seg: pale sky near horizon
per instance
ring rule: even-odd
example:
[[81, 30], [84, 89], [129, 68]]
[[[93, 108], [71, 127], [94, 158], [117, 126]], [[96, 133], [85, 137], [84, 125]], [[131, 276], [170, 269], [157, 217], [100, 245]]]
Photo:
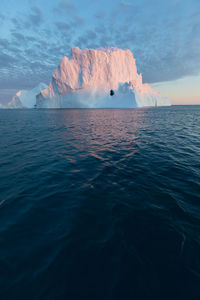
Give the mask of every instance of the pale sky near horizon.
[[161, 93], [161, 95], [168, 97], [173, 105], [200, 105], [200, 75], [196, 76], [190, 76], [175, 80], [174, 81], [164, 82], [154, 83], [150, 85]]
[[148, 82], [155, 88], [160, 91], [162, 95], [170, 98], [173, 104], [200, 104], [200, 0], [129, 0], [125, 1], [115, 0], [70, 0], [0, 0], [0, 103], [6, 103], [17, 90], [34, 88], [39, 82], [49, 83], [53, 72], [61, 59], [65, 55], [69, 55], [72, 47], [77, 46], [81, 48], [95, 48], [109, 46], [115, 46], [123, 49], [128, 48], [133, 52], [139, 72], [143, 74], [144, 82]]

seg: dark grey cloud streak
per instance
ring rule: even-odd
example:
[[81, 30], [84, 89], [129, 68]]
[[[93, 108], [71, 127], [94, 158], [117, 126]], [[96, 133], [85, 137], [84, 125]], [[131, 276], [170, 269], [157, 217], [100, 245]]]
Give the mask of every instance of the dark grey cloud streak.
[[8, 95], [7, 89], [15, 89], [30, 88], [42, 81], [48, 83], [55, 68], [64, 55], [70, 55], [71, 47], [77, 46], [81, 48], [94, 47], [116, 46], [122, 48], [128, 48], [134, 53], [139, 71], [143, 73], [144, 80], [150, 83], [177, 79], [185, 76], [198, 74], [200, 70], [200, 2], [195, 0], [171, 0], [167, 2], [155, 0], [133, 1], [117, 1], [114, 5], [109, 1], [102, 1], [99, 6], [95, 6], [93, 1], [87, 0], [84, 7], [79, 6], [77, 1], [63, 0], [59, 1], [52, 1], [53, 4], [45, 9], [31, 0], [29, 8], [21, 14], [8, 17], [1, 8], [0, 19], [0, 24], [8, 25], [9, 30], [8, 34], [1, 35], [0, 42], [0, 89], [5, 89]]

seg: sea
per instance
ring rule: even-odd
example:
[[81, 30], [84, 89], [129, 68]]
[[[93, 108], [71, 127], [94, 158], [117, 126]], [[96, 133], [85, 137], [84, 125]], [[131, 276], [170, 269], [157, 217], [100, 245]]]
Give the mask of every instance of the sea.
[[79, 300], [135, 300], [139, 299], [182, 300], [200, 300], [200, 106], [172, 106], [166, 107], [131, 109], [66, 109], [0, 110], [0, 300], [19, 300], [56, 299]]

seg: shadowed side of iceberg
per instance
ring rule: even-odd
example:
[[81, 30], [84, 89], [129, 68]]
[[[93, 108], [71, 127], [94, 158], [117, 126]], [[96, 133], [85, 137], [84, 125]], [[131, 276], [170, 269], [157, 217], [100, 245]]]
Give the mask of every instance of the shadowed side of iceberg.
[[111, 97], [108, 96], [103, 99], [97, 103], [96, 108], [137, 108], [138, 106], [136, 101], [134, 95], [128, 94], [124, 94], [120, 93], [118, 94], [116, 93]]
[[97, 90], [90, 88], [87, 89], [77, 89], [68, 93], [63, 95], [55, 96], [49, 99], [47, 98], [43, 98], [42, 94], [37, 95], [37, 107], [46, 108], [137, 108], [138, 106], [135, 95], [134, 91], [128, 89], [124, 90], [122, 89], [112, 90], [114, 94], [111, 96], [110, 91], [106, 93], [105, 91], [101, 90]]
[[51, 98], [47, 98], [43, 97], [43, 93], [45, 93], [49, 90], [47, 89], [41, 92], [37, 97], [37, 107], [42, 108], [133, 108], [146, 107], [167, 106], [171, 105], [170, 101], [166, 98], [161, 97], [159, 93], [151, 88], [148, 84], [143, 84], [139, 81], [129, 81], [131, 82], [119, 83], [118, 88], [115, 90], [112, 89], [107, 92], [103, 90], [97, 90], [93, 88], [77, 89], [71, 91], [62, 95], [55, 95]]

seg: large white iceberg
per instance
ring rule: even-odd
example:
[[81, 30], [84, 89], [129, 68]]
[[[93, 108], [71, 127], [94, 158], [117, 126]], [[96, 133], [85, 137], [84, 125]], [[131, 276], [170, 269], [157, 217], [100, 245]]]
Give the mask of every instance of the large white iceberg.
[[96, 49], [86, 49], [82, 50], [75, 46], [72, 50], [71, 58], [64, 56], [56, 69], [48, 88], [42, 90], [36, 98], [37, 107], [44, 108], [132, 108], [148, 106], [166, 106], [171, 105], [169, 100], [160, 96], [159, 92], [155, 91], [147, 84], [142, 84], [142, 75], [137, 73], [136, 63], [132, 53], [129, 49], [124, 50], [113, 47]]
[[40, 84], [31, 90], [21, 90], [17, 92], [15, 96], [13, 96], [12, 101], [8, 103], [7, 107], [10, 108], [34, 108], [36, 105], [36, 96], [43, 90], [47, 88], [47, 85], [43, 83], [40, 83]]

